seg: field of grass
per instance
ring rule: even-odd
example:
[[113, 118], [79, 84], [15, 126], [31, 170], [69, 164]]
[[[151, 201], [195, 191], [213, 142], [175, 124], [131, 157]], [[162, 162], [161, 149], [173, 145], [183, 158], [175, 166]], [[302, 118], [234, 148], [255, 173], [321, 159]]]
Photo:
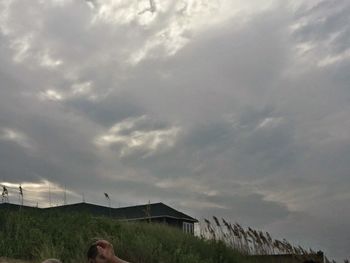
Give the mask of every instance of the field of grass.
[[[285, 240], [273, 240], [269, 234], [249, 228], [245, 229], [238, 224], [232, 224], [214, 217], [212, 222], [206, 218], [202, 224], [200, 238], [184, 233], [178, 229], [161, 224], [121, 222], [107, 217], [96, 217], [83, 213], [74, 213], [70, 214], [54, 211], [29, 210], [15, 211], [0, 210], [0, 263], [21, 262], [6, 259], [26, 260], [28, 262], [40, 262], [44, 259], [53, 257], [61, 259], [65, 263], [86, 262], [86, 251], [90, 243], [97, 238], [107, 239], [112, 243], [118, 256], [133, 263], [263, 263], [286, 262], [286, 257], [282, 261], [268, 255], [291, 255], [288, 262], [320, 262], [319, 257], [315, 260], [316, 252], [293, 246]], [[326, 258], [325, 262], [330, 262]]]
[[249, 259], [225, 245], [222, 241], [205, 240], [186, 234], [181, 231], [165, 225], [157, 224], [120, 222], [109, 218], [95, 218], [89, 215], [80, 213], [72, 214], [65, 214], [54, 212], [24, 211], [18, 212], [0, 211], [0, 256], [10, 258], [29, 260], [35, 262], [39, 262], [43, 259], [51, 257], [60, 258], [64, 263], [77, 262], [86, 262], [85, 257], [86, 249], [91, 240], [98, 237], [106, 239], [112, 242], [118, 255], [124, 259], [136, 263], [153, 263], [157, 262], [172, 263], [232, 263], [237, 262], [242, 263], [249, 262]]

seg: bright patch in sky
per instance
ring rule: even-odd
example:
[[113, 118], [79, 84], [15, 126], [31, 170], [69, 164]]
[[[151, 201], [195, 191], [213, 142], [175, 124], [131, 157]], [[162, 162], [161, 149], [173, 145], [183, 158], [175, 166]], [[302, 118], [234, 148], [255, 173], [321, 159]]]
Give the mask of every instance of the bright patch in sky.
[[120, 154], [122, 157], [138, 152], [143, 152], [144, 157], [148, 156], [171, 147], [175, 144], [177, 135], [180, 130], [178, 127], [165, 128], [161, 129], [148, 129], [138, 128], [138, 124], [150, 120], [145, 116], [134, 119], [128, 119], [116, 124], [105, 134], [98, 136], [95, 141], [96, 144], [103, 147], [114, 147], [112, 146], [120, 147]]
[[64, 98], [62, 94], [61, 95], [58, 91], [51, 89], [47, 89], [49, 90], [44, 91], [39, 94], [39, 98], [44, 100], [59, 101], [63, 100]]
[[31, 148], [31, 146], [26, 135], [20, 132], [13, 129], [6, 128], [2, 128], [1, 130], [0, 128], [0, 140], [15, 142], [17, 144], [25, 148]]

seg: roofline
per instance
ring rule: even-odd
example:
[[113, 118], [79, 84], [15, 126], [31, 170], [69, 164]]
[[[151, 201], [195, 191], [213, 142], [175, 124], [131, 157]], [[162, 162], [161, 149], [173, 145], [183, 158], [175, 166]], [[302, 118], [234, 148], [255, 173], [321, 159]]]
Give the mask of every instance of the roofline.
[[42, 209], [42, 208], [35, 206], [22, 205], [20, 204], [11, 203], [3, 202], [5, 203], [0, 203], [0, 205], [6, 205], [20, 207], [27, 208], [31, 208]]
[[136, 218], [132, 218], [128, 219], [118, 218], [120, 220], [130, 221], [146, 219], [159, 218], [165, 217], [167, 218], [180, 219], [184, 220], [191, 221], [194, 223], [199, 222], [197, 219], [193, 219], [185, 218], [176, 217], [168, 215], [162, 215], [158, 216], [142, 217]]
[[50, 207], [42, 207], [44, 208], [28, 206], [24, 205], [22, 206], [18, 204], [8, 203], [0, 203], [0, 205], [3, 204], [8, 204], [13, 206], [29, 208], [36, 208], [42, 210], [46, 210], [58, 208], [71, 207], [77, 205], [90, 205], [102, 208], [111, 209], [115, 211], [121, 209], [126, 209], [139, 207], [143, 207], [149, 205], [157, 205], [161, 204], [170, 208], [171, 209], [175, 210], [175, 211], [184, 215], [188, 217], [176, 217], [168, 215], [153, 216], [149, 217], [133, 218], [129, 220], [133, 220], [144, 219], [154, 218], [165, 217], [179, 219], [191, 221], [196, 222], [198, 222], [198, 220], [179, 211], [161, 202], [147, 204], [131, 206], [116, 208], [105, 206], [100, 205], [96, 204], [83, 202], [79, 202], [79, 203], [68, 204], [66, 205], [62, 205]]
[[[76, 205], [83, 204], [92, 205], [100, 207], [108, 208], [108, 209], [110, 208], [109, 206], [105, 206], [97, 204], [85, 202], [77, 202], [79, 203], [75, 203], [63, 205], [54, 206], [50, 207], [45, 207], [41, 209], [46, 209], [55, 208], [71, 206]], [[111, 207], [112, 210], [113, 209], [121, 209], [135, 207], [140, 207], [148, 205], [155, 205], [160, 204], [167, 205], [161, 202], [157, 202], [157, 203], [144, 204], [140, 205], [129, 206], [119, 207]]]
[[[146, 204], [132, 206], [120, 207], [118, 208], [105, 206], [91, 203], [83, 202], [78, 202], [80, 203], [76, 203], [70, 204], [57, 206], [51, 207], [41, 208], [44, 209], [50, 209], [55, 208], [70, 207], [76, 205], [81, 205], [81, 204], [97, 206], [98, 207], [110, 209], [114, 210], [125, 209], [140, 207], [143, 207], [149, 205], [156, 205], [161, 204], [170, 208], [171, 209], [175, 210], [175, 211], [184, 215], [188, 217], [189, 218], [184, 217], [184, 219], [198, 222], [198, 220], [188, 215], [184, 214], [184, 213], [173, 208], [167, 205], [162, 202], [158, 202], [154, 203]], [[177, 218], [181, 219], [180, 217], [175, 217], [173, 218]], [[169, 217], [171, 217], [170, 215]]]

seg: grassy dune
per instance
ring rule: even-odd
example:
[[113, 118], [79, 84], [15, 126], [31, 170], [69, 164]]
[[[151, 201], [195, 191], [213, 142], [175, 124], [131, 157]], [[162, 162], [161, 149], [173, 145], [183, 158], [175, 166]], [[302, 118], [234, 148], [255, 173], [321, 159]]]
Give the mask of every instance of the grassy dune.
[[176, 229], [164, 225], [156, 224], [120, 222], [109, 218], [95, 218], [89, 215], [80, 213], [72, 214], [65, 214], [54, 212], [24, 211], [20, 212], [0, 211], [0, 256], [4, 257], [40, 262], [43, 258], [54, 257], [62, 259], [64, 263], [73, 262], [85, 262], [85, 250], [93, 238], [100, 237], [110, 240], [116, 249], [117, 254], [121, 257], [132, 262], [147, 263], [159, 262], [170, 263], [232, 263], [237, 262], [242, 263], [249, 262], [248, 258], [226, 246], [223, 242], [203, 240], [183, 233]]
[[0, 263], [31, 263], [28, 261], [18, 260], [12, 259], [1, 257], [0, 258]]

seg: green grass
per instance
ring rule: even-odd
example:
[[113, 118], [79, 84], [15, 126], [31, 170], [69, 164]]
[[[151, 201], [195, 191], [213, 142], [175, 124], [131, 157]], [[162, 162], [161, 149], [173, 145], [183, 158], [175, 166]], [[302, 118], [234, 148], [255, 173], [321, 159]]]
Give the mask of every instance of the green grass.
[[157, 262], [172, 263], [243, 263], [248, 262], [248, 258], [226, 246], [222, 241], [213, 241], [203, 240], [184, 233], [177, 229], [159, 224], [137, 223], [120, 222], [109, 218], [96, 218], [83, 213], [65, 214], [59, 212], [25, 211], [17, 212], [2, 210], [0, 214], [0, 255], [5, 257], [30, 260], [37, 263], [46, 258], [53, 257], [60, 258], [64, 263], [77, 262], [86, 262], [85, 253], [88, 245], [93, 238], [103, 238], [108, 240], [114, 245], [117, 255], [126, 260], [136, 263], [153, 263]]

